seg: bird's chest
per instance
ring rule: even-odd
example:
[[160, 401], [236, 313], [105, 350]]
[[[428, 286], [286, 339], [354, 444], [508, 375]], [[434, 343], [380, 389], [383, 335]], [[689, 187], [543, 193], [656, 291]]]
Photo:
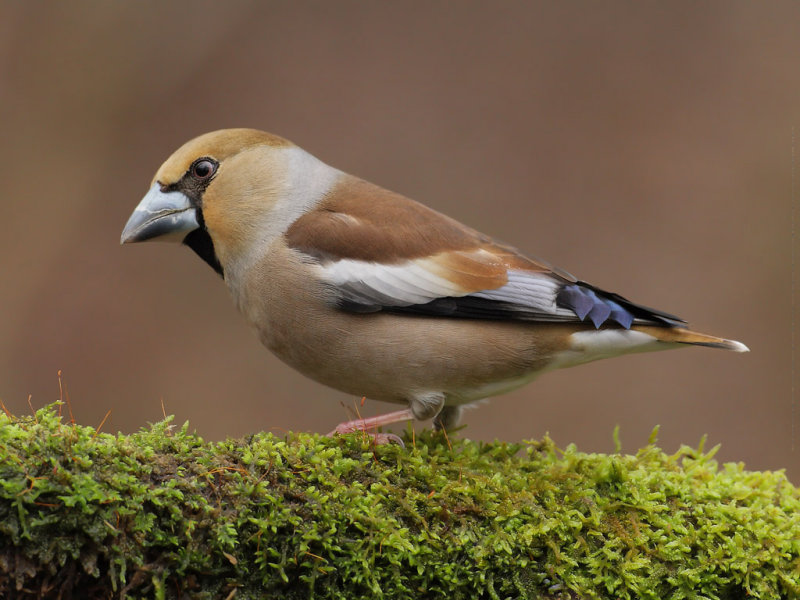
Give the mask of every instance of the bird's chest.
[[330, 327], [331, 300], [327, 288], [313, 276], [312, 266], [285, 252], [283, 257], [269, 255], [249, 269], [241, 273], [236, 273], [226, 280], [237, 308], [256, 330], [262, 343], [282, 359], [293, 364], [316, 360], [321, 348], [332, 348], [336, 343], [336, 328]]

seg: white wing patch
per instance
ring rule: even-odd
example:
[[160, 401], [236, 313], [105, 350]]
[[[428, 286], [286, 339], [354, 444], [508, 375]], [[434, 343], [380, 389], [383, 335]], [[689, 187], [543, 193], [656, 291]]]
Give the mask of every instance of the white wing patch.
[[349, 259], [345, 259], [318, 266], [324, 279], [338, 288], [343, 299], [366, 306], [403, 307], [426, 304], [439, 298], [468, 296], [503, 303], [516, 310], [532, 315], [540, 315], [543, 320], [575, 320], [575, 314], [571, 310], [556, 306], [556, 296], [562, 283], [545, 273], [509, 270], [507, 283], [499, 288], [479, 291], [466, 290], [446, 277], [446, 267], [431, 258], [422, 258], [395, 265], [388, 265]]
[[342, 290], [346, 296], [355, 296], [372, 304], [379, 303], [385, 306], [407, 306], [427, 303], [437, 298], [452, 296], [464, 296], [468, 293], [457, 285], [432, 271], [427, 263], [429, 259], [418, 259], [398, 265], [385, 265], [350, 259], [345, 259], [320, 266], [323, 278]]
[[473, 296], [490, 300], [506, 302], [516, 306], [549, 315], [562, 316], [571, 320], [575, 318], [574, 311], [556, 306], [556, 297], [562, 283], [543, 273], [534, 273], [511, 269], [508, 273], [508, 282], [500, 288], [473, 293]]

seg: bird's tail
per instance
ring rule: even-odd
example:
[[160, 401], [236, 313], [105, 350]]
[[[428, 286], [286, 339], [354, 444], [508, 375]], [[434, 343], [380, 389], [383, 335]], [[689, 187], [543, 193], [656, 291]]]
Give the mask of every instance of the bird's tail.
[[703, 346], [728, 350], [738, 352], [749, 352], [749, 348], [743, 343], [733, 340], [726, 339], [693, 331], [687, 329], [676, 327], [671, 328], [652, 326], [635, 326], [632, 328], [652, 336], [661, 342], [692, 345]]

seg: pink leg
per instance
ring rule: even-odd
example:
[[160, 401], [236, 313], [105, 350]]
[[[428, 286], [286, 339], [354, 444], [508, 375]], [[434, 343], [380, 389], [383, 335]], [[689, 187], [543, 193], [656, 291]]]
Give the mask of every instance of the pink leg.
[[388, 434], [373, 432], [379, 427], [399, 422], [411, 420], [414, 418], [410, 409], [402, 410], [367, 418], [361, 418], [339, 424], [328, 436], [358, 432], [363, 432], [374, 437], [376, 443], [380, 444], [384, 443], [393, 442], [398, 443], [402, 446], [403, 444], [400, 438], [393, 434]]

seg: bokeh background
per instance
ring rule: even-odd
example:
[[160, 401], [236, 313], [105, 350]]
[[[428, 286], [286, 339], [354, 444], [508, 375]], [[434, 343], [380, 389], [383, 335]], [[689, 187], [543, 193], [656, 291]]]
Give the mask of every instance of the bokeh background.
[[[634, 452], [660, 423], [660, 444], [671, 452], [708, 434], [708, 447], [721, 442], [720, 460], [745, 462], [751, 469], [784, 469], [800, 484], [800, 406], [792, 394], [792, 257], [793, 171], [800, 166], [800, 5], [792, 2], [334, 2], [77, 2], [0, 2], [0, 400], [17, 415], [58, 399], [60, 369], [78, 422], [95, 426], [111, 410], [103, 431], [132, 431], [161, 418], [163, 408], [211, 440], [263, 430], [327, 431], [346, 417], [353, 399], [304, 379], [266, 352], [235, 310], [222, 281], [186, 248], [158, 243], [119, 247], [120, 230], [162, 161], [185, 140], [209, 130], [240, 125], [261, 128], [287, 137], [331, 164], [414, 198], [611, 291], [685, 317], [699, 330], [743, 340], [753, 351], [746, 355], [698, 349], [626, 357], [548, 374], [533, 384], [468, 413], [461, 436], [517, 441], [550, 433], [558, 443], [593, 451], [611, 451], [613, 427], [620, 424], [624, 451]], [[367, 402], [363, 415], [395, 408]]]

